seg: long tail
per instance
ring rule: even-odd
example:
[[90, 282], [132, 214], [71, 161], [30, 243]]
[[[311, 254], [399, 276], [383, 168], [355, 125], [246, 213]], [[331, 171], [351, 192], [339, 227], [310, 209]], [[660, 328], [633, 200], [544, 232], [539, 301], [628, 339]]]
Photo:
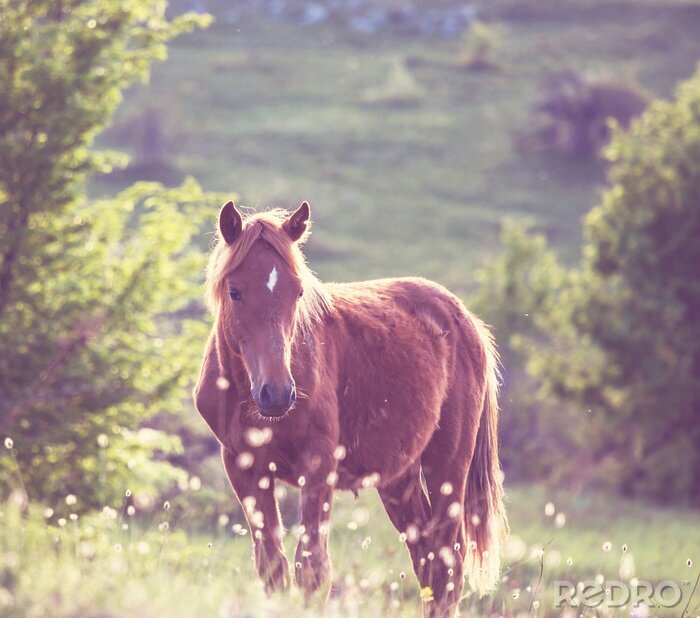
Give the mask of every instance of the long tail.
[[503, 502], [503, 476], [498, 457], [498, 396], [499, 376], [498, 357], [491, 335], [484, 326], [482, 333], [486, 357], [486, 384], [484, 404], [476, 439], [475, 450], [468, 475], [465, 499], [465, 520], [468, 542], [465, 565], [471, 588], [480, 596], [488, 594], [495, 589], [499, 579], [501, 545], [508, 534], [509, 528]]

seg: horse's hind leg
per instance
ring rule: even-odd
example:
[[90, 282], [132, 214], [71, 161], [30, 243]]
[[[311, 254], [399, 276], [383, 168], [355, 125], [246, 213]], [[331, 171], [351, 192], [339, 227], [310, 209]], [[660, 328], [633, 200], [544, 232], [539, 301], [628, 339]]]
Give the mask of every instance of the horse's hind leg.
[[[464, 518], [464, 509], [466, 486], [470, 463], [473, 455], [479, 417], [471, 418], [462, 411], [469, 408], [459, 395], [453, 393], [443, 405], [441, 414], [440, 427], [432, 437], [421, 458], [433, 518], [428, 533], [428, 543], [430, 547], [428, 570], [430, 584], [434, 597], [433, 613], [440, 616], [450, 615], [456, 610], [463, 587], [464, 559], [467, 551]], [[475, 401], [473, 409], [480, 409]]]
[[430, 506], [420, 481], [420, 464], [415, 464], [400, 477], [389, 484], [378, 489], [379, 494], [389, 518], [398, 531], [406, 535], [406, 541], [412, 561], [415, 572], [421, 587], [428, 585], [425, 574], [425, 570], [427, 551], [425, 544], [424, 533], [431, 522], [431, 511]]

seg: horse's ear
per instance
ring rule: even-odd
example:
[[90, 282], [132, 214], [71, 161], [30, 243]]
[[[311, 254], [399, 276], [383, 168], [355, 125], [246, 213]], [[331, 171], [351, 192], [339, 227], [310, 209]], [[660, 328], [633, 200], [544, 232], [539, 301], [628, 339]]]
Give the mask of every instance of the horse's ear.
[[302, 238], [307, 230], [310, 216], [310, 206], [305, 200], [285, 221], [283, 224], [283, 228], [289, 236], [295, 242]]
[[233, 202], [229, 201], [220, 210], [218, 223], [219, 231], [225, 242], [229, 245], [233, 243], [242, 230], [242, 217], [236, 208]]

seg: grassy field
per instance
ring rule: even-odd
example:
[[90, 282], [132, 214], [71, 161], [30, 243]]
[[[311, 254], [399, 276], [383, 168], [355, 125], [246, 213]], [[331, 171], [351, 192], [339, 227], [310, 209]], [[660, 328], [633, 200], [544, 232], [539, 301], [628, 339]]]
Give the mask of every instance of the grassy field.
[[622, 2], [601, 11], [606, 2], [568, 2], [529, 7], [513, 1], [485, 13], [502, 34], [495, 55], [499, 68], [491, 71], [467, 71], [457, 62], [462, 46], [461, 40], [425, 39], [389, 32], [374, 36], [355, 33], [331, 23], [307, 28], [244, 14], [236, 25], [220, 24], [173, 42], [168, 62], [155, 67], [150, 85], [131, 90], [102, 143], [138, 154], [138, 137], [134, 133], [145, 113], [157, 116], [164, 162], [156, 166], [139, 166], [93, 183], [93, 192], [109, 192], [139, 177], [159, 177], [171, 182], [191, 174], [207, 189], [239, 193], [248, 207], [291, 206], [306, 198], [313, 204], [316, 229], [310, 248], [313, 264], [323, 278], [340, 279], [422, 273], [459, 289], [469, 289], [472, 269], [497, 251], [498, 224], [503, 216], [532, 217], [568, 259], [577, 256], [581, 216], [595, 203], [604, 179], [602, 165], [558, 157], [522, 156], [513, 149], [513, 134], [531, 124], [530, 107], [537, 95], [540, 80], [557, 70], [576, 69], [639, 85], [655, 96], [669, 96], [677, 80], [690, 76], [700, 55], [699, 13], [661, 4]]
[[[307, 253], [321, 278], [343, 280], [407, 274], [431, 277], [466, 295], [473, 287], [472, 271], [498, 252], [498, 233], [502, 217], [532, 218], [569, 262], [577, 257], [581, 217], [596, 201], [605, 183], [602, 164], [551, 156], [523, 156], [514, 149], [513, 136], [531, 124], [530, 108], [542, 79], [556, 70], [577, 69], [640, 85], [654, 96], [669, 96], [678, 80], [690, 76], [700, 55], [700, 14], [676, 2], [577, 0], [535, 2], [500, 2], [484, 15], [501, 33], [496, 70], [471, 72], [458, 64], [462, 41], [418, 38], [389, 32], [372, 37], [353, 33], [333, 23], [306, 28], [245, 13], [237, 25], [216, 24], [208, 30], [178, 39], [171, 47], [169, 60], [155, 68], [150, 83], [131, 90], [100, 145], [131, 152], [135, 164], [127, 170], [91, 181], [92, 194], [110, 194], [138, 179], [156, 179], [172, 184], [191, 174], [207, 189], [241, 195], [247, 207], [294, 206], [303, 198], [312, 202], [315, 230]], [[194, 498], [186, 492], [174, 499], [171, 511], [140, 511], [132, 518], [119, 510], [58, 525], [58, 518], [69, 514], [65, 504], [46, 520], [43, 506], [31, 505], [29, 517], [10, 503], [0, 507], [0, 616], [145, 616], [298, 616], [319, 614], [319, 606], [305, 607], [298, 594], [266, 600], [251, 564], [249, 538], [230, 530], [238, 514], [214, 532], [178, 516]], [[551, 582], [557, 578], [589, 581], [601, 574], [607, 578], [688, 581], [691, 589], [700, 563], [700, 527], [696, 513], [651, 506], [602, 495], [551, 491], [539, 484], [508, 488], [512, 535], [506, 548], [504, 582], [495, 598], [482, 601], [467, 597], [462, 605], [468, 615], [558, 615], [551, 607]], [[334, 510], [332, 544], [335, 578], [328, 616], [418, 616], [421, 603], [406, 553], [373, 493], [356, 500], [341, 495]], [[146, 122], [156, 127], [161, 155], [157, 162], [140, 162], [139, 130]], [[538, 589], [538, 552], [544, 548], [544, 576]], [[295, 541], [292, 528], [287, 540], [289, 557]], [[188, 424], [200, 423], [188, 408]], [[549, 501], [556, 512], [544, 514]]]
[[[11, 502], [2, 506], [0, 518], [0, 613], [7, 618], [37, 616], [99, 617], [126, 616], [154, 617], [227, 616], [318, 616], [322, 607], [317, 603], [305, 606], [297, 590], [266, 600], [252, 566], [248, 534], [240, 535], [237, 514], [212, 533], [187, 533], [178, 514], [177, 501], [187, 502], [191, 497], [185, 492], [174, 501], [171, 509], [130, 514], [118, 505], [90, 518], [58, 522], [67, 505], [56, 505], [56, 513], [47, 519], [44, 509], [34, 504], [23, 516]], [[626, 581], [633, 577], [656, 582], [667, 578], [682, 582], [686, 595], [698, 574], [700, 527], [695, 513], [650, 507], [600, 495], [574, 495], [545, 491], [541, 485], [513, 486], [508, 491], [512, 534], [506, 547], [503, 585], [495, 598], [479, 601], [467, 595], [461, 606], [467, 615], [526, 615], [533, 599], [540, 603], [528, 613], [533, 616], [558, 615], [551, 607], [552, 582], [556, 579], [592, 581], [598, 574]], [[421, 602], [406, 552], [373, 491], [356, 500], [349, 494], [338, 495], [334, 509], [331, 553], [334, 563], [333, 591], [326, 615], [361, 616], [375, 615], [418, 616]], [[296, 540], [293, 525], [287, 537], [287, 555], [291, 557]], [[537, 551], [544, 549], [544, 573], [538, 589], [539, 565]], [[554, 514], [545, 514], [547, 502], [554, 504]], [[602, 550], [605, 542], [611, 542], [610, 552]], [[695, 559], [692, 568], [687, 567], [688, 557]], [[700, 601], [700, 593], [689, 608]]]

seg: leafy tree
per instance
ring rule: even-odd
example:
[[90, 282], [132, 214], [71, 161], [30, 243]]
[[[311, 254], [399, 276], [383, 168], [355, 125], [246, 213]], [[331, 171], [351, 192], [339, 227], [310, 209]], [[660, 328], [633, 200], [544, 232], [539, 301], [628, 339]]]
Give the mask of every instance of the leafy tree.
[[579, 451], [569, 458], [570, 467], [593, 482], [604, 483], [629, 494], [696, 503], [700, 494], [700, 424], [697, 416], [700, 409], [700, 280], [697, 275], [700, 250], [700, 72], [680, 87], [675, 102], [654, 102], [627, 133], [617, 128], [607, 153], [612, 163], [609, 174], [610, 186], [601, 203], [586, 216], [583, 262], [580, 270], [572, 274], [570, 284], [559, 292], [555, 308], [542, 323], [542, 331], [553, 333], [553, 351], [545, 356], [531, 346], [529, 356], [532, 370], [544, 379], [543, 396], [555, 396], [565, 407], [576, 410]]
[[0, 457], [0, 488], [17, 487], [14, 457], [31, 499], [55, 500], [69, 492], [80, 496], [86, 506], [115, 498], [128, 483], [147, 492], [182, 475], [152, 454], [178, 451], [179, 440], [152, 429], [137, 428], [158, 410], [176, 407], [198, 356], [192, 337], [200, 327], [194, 322], [171, 318], [200, 295], [198, 283], [202, 257], [189, 246], [212, 202], [192, 180], [171, 191], [155, 184], [138, 184], [113, 199], [93, 202], [84, 198], [84, 181], [89, 172], [108, 171], [119, 157], [89, 150], [96, 135], [109, 120], [126, 86], [147, 76], [151, 61], [164, 58], [169, 38], [207, 22], [207, 17], [185, 16], [169, 22], [164, 15], [165, 3], [155, 0], [0, 0], [0, 189], [0, 434], [14, 439], [13, 457]]
[[[556, 442], [561, 436], [552, 423], [548, 405], [537, 398], [538, 381], [526, 371], [528, 349], [522, 342], [546, 342], [547, 338], [540, 330], [539, 316], [553, 312], [556, 297], [555, 291], [561, 288], [567, 280], [567, 274], [547, 244], [546, 238], [542, 234], [534, 232], [530, 223], [505, 220], [500, 237], [502, 252], [497, 258], [476, 272], [475, 279], [479, 286], [468, 304], [491, 325], [498, 344], [502, 367], [501, 409], [500, 420], [501, 459], [508, 478], [541, 478], [551, 476], [551, 456], [556, 457], [556, 450], [544, 451], [541, 446], [555, 433], [551, 439]], [[522, 466], [523, 461], [529, 462], [527, 467]]]

